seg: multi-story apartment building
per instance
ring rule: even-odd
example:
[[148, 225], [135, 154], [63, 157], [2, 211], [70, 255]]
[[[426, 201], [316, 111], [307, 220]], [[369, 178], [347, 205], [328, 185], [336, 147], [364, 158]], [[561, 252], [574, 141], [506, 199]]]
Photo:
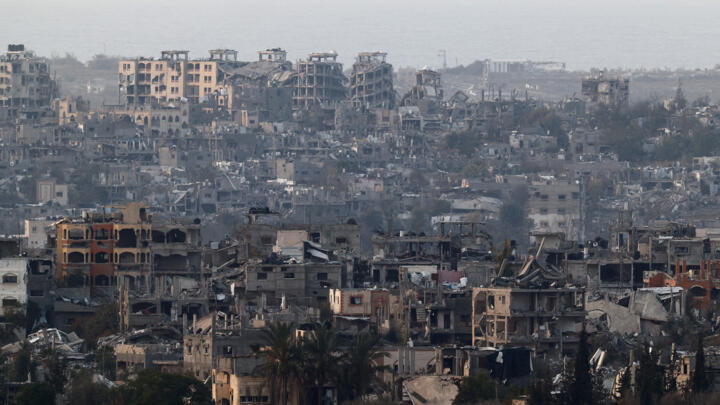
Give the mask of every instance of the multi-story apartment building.
[[7, 52], [0, 57], [0, 119], [15, 118], [21, 112], [26, 115], [28, 114], [37, 116], [42, 109], [49, 108], [56, 89], [54, 83], [51, 79], [47, 61], [43, 58], [36, 57], [33, 52], [25, 49], [24, 45], [8, 45]]
[[10, 311], [20, 310], [24, 312], [25, 306], [28, 296], [27, 292], [28, 264], [28, 259], [20, 257], [14, 257], [0, 259], [0, 316], [6, 315]]
[[472, 345], [493, 347], [532, 346], [538, 353], [553, 352], [572, 353], [576, 349], [579, 331], [585, 316], [585, 290], [581, 288], [529, 288], [507, 287], [490, 287], [486, 288], [474, 288], [472, 296]]
[[553, 179], [533, 182], [529, 187], [528, 216], [533, 222], [533, 232], [563, 232], [571, 238], [576, 236], [580, 239], [582, 231], [582, 215], [581, 184], [571, 179]]
[[190, 103], [198, 103], [205, 97], [210, 97], [222, 87], [223, 75], [220, 65], [237, 63], [237, 51], [223, 49], [221, 50], [210, 50], [210, 59], [189, 59], [189, 51], [181, 50], [172, 50], [162, 51], [160, 59], [148, 58], [143, 57], [130, 60], [122, 60], [118, 62], [119, 84], [120, 93], [128, 105], [141, 105], [157, 102], [179, 101], [186, 98]]
[[183, 100], [178, 102], [173, 102], [138, 105], [103, 105], [99, 107], [100, 118], [119, 118], [125, 116], [129, 117], [137, 125], [144, 127], [149, 134], [155, 137], [176, 137], [186, 135], [190, 133], [189, 104]]
[[334, 52], [329, 52], [325, 53], [311, 53], [306, 60], [299, 60], [296, 65], [297, 79], [296, 85], [293, 96], [293, 109], [305, 109], [314, 105], [320, 105], [331, 106], [340, 101], [345, 99], [346, 95], [346, 89], [344, 85], [346, 78], [343, 73], [342, 64], [336, 61], [338, 54]]
[[350, 79], [350, 99], [355, 107], [363, 107], [393, 109], [395, 102], [395, 93], [393, 89], [393, 69], [392, 65], [386, 62], [387, 53], [381, 52], [362, 52], [357, 56]]
[[151, 255], [149, 245], [152, 235], [148, 206], [141, 203], [131, 203], [112, 213], [105, 212], [88, 214], [82, 218], [73, 220], [66, 219], [56, 225], [56, 278], [66, 283], [77, 284], [93, 288], [93, 292], [107, 294], [111, 292], [110, 286], [116, 285], [119, 277], [124, 278], [131, 288], [146, 289], [148, 285], [151, 262]]

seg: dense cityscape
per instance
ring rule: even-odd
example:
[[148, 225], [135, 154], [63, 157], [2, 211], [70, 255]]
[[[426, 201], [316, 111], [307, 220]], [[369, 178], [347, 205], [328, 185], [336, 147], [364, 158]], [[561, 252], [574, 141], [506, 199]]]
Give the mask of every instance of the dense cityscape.
[[0, 59], [0, 392], [1, 404], [583, 404], [717, 404], [720, 364], [720, 108], [711, 96], [720, 82], [720, 66], [701, 70], [596, 69], [585, 72], [567, 70], [565, 62], [479, 59], [471, 64], [448, 67], [446, 50], [422, 69], [392, 66], [392, 52], [358, 51], [351, 66], [343, 65], [334, 51], [288, 56], [292, 51], [277, 47], [257, 51], [257, 60], [241, 61], [235, 49], [214, 49], [201, 56], [185, 50], [158, 50], [157, 55], [119, 57], [100, 54], [85, 63], [67, 55], [37, 55], [29, 44], [9, 44]]

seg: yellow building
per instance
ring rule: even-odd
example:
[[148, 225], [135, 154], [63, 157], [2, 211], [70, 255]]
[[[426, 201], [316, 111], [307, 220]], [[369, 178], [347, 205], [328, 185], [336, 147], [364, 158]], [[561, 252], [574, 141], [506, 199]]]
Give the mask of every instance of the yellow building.
[[142, 57], [130, 60], [120, 60], [118, 66], [120, 95], [124, 97], [127, 104], [132, 105], [140, 105], [158, 102], [179, 101], [184, 98], [191, 103], [198, 103], [205, 97], [210, 97], [222, 88], [223, 74], [219, 67], [223, 64], [237, 62], [237, 51], [223, 49], [221, 50], [210, 50], [210, 59], [189, 59], [189, 51], [183, 50], [174, 50], [162, 51], [160, 59]]

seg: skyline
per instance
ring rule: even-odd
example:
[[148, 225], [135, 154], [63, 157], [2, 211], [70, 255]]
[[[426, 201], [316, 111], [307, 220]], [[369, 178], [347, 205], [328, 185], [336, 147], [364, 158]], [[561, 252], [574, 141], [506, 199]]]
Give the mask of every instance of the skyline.
[[336, 50], [345, 66], [351, 64], [357, 52], [381, 50], [388, 53], [390, 62], [397, 67], [442, 66], [439, 50], [446, 49], [448, 66], [465, 65], [479, 59], [512, 60], [548, 60], [566, 62], [568, 70], [587, 70], [591, 68], [711, 68], [720, 62], [720, 55], [710, 47], [710, 38], [716, 37], [720, 32], [712, 17], [720, 6], [697, 0], [680, 5], [664, 0], [659, 2], [637, 1], [627, 4], [615, 1], [603, 2], [593, 0], [577, 3], [568, 1], [508, 2], [491, 1], [473, 2], [451, 0], [438, 5], [425, 2], [393, 1], [386, 4], [375, 0], [365, 1], [362, 8], [347, 7], [347, 2], [310, 1], [311, 5], [278, 0], [262, 2], [248, 1], [240, 5], [221, 0], [204, 1], [202, 8], [186, 1], [160, 1], [147, 4], [132, 0], [119, 4], [94, 5], [86, 0], [64, 1], [62, 7], [39, 0], [31, 0], [18, 5], [7, 4], [10, 11], [0, 16], [0, 37], [8, 43], [22, 43], [42, 56], [71, 54], [86, 61], [96, 54], [127, 56], [158, 56], [163, 49], [188, 49], [196, 57], [206, 56], [208, 49], [225, 47], [239, 50], [239, 59], [254, 60], [257, 50], [279, 46], [287, 50], [290, 61], [304, 58], [309, 52]]

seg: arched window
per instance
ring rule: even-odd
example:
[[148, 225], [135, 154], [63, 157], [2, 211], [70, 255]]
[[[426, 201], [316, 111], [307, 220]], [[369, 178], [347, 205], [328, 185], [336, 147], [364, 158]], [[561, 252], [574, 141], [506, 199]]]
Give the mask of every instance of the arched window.
[[95, 263], [108, 263], [109, 261], [109, 256], [107, 252], [99, 252], [95, 254]]

